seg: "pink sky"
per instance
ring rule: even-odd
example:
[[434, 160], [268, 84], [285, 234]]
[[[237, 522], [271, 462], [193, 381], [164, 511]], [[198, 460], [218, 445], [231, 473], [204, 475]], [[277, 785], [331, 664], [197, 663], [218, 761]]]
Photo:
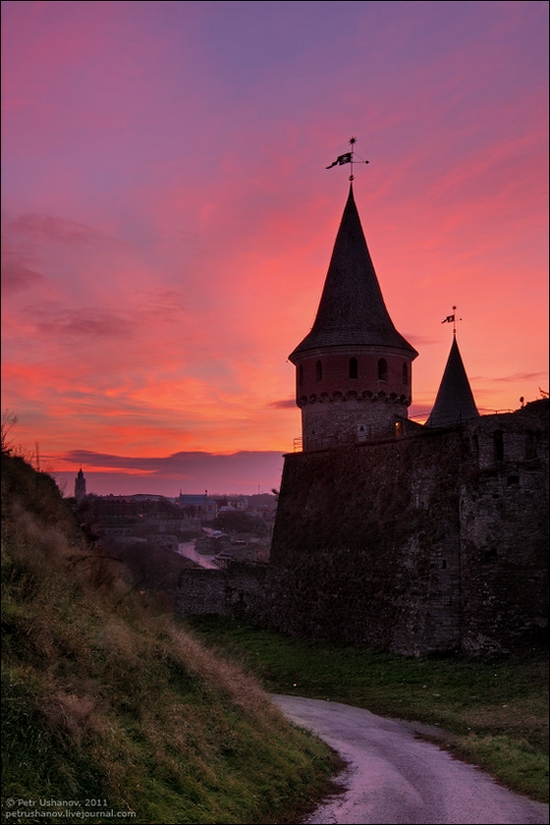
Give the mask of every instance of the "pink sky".
[[38, 442], [43, 464], [68, 481], [67, 494], [81, 465], [90, 491], [102, 493], [256, 492], [279, 486], [283, 458], [300, 434], [300, 415], [293, 403], [294, 369], [286, 358], [312, 326], [347, 193], [349, 166], [325, 169], [357, 135], [357, 151], [370, 165], [355, 167], [355, 197], [384, 297], [396, 327], [421, 354], [414, 364], [412, 417], [426, 415], [433, 404], [451, 344], [451, 326], [440, 321], [458, 305], [458, 341], [480, 412], [513, 409], [548, 390], [547, 235], [548, 6], [546, 2], [69, 2], [3, 2], [3, 361], [2, 406], [18, 415], [14, 437], [30, 455]]

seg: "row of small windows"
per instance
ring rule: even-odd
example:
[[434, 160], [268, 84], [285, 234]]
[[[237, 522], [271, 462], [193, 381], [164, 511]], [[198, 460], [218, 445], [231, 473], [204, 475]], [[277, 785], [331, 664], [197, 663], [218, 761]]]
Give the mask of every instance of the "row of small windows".
[[[494, 457], [496, 461], [502, 461], [505, 459], [504, 440], [504, 436], [503, 431], [499, 430], [493, 431]], [[524, 450], [524, 458], [527, 460], [532, 459], [537, 457], [537, 452], [535, 434], [531, 431], [527, 431], [525, 435]], [[508, 484], [514, 483], [509, 480], [515, 478], [514, 476], [509, 476]], [[476, 447], [478, 446], [476, 440]]]
[[[385, 358], [380, 358], [377, 366], [378, 374], [378, 380], [387, 381], [388, 377], [388, 364]], [[357, 358], [353, 357], [349, 359], [348, 372], [349, 379], [359, 379], [359, 367]], [[315, 378], [318, 383], [323, 380], [323, 367], [322, 363], [319, 359], [315, 365]], [[408, 385], [409, 381], [409, 368], [407, 363], [403, 363], [402, 368], [402, 381], [404, 385]], [[299, 380], [300, 386], [303, 382], [303, 366], [299, 365]]]
[[[496, 430], [492, 432], [493, 450], [493, 459], [498, 462], [504, 461], [506, 457], [505, 452], [504, 432], [501, 430]], [[523, 459], [529, 460], [537, 458], [537, 449], [536, 436], [533, 431], [527, 431], [525, 434]], [[473, 435], [473, 442], [474, 452], [477, 459], [479, 456], [479, 441], [477, 435]], [[513, 476], [508, 476], [508, 485], [519, 483], [519, 477]], [[516, 447], [515, 458], [522, 460], [522, 456], [518, 452]], [[507, 457], [512, 459], [513, 455]]]

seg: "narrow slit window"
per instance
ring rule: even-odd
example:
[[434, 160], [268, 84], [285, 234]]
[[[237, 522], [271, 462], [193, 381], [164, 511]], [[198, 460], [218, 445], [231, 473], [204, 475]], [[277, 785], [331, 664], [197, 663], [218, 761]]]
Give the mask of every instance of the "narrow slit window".
[[403, 363], [402, 372], [402, 381], [404, 385], [408, 385], [409, 381], [409, 372], [408, 365], [405, 361], [405, 363]]
[[322, 381], [322, 364], [320, 360], [316, 362], [315, 370], [316, 380], [318, 382]]
[[504, 444], [503, 435], [502, 431], [498, 430], [493, 433], [494, 443], [494, 453], [496, 461], [502, 461], [504, 458]]
[[387, 381], [388, 373], [388, 365], [386, 359], [381, 358], [378, 362], [378, 379], [383, 381]]
[[529, 431], [526, 433], [525, 454], [525, 459], [531, 459], [536, 458], [537, 454], [536, 439], [534, 431]]
[[349, 379], [358, 379], [358, 363], [357, 358], [353, 357], [349, 360]]

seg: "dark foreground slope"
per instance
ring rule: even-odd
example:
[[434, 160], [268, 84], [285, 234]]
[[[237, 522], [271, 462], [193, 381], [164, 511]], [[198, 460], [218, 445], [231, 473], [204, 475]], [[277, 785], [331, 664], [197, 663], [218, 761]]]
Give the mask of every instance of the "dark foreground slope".
[[289, 725], [250, 676], [214, 655], [133, 590], [126, 569], [117, 561], [100, 557], [87, 547], [51, 476], [33, 471], [21, 458], [3, 454], [2, 459], [3, 787], [4, 821], [11, 821], [23, 810], [26, 822], [43, 822], [45, 813], [59, 822], [103, 822], [124, 819], [139, 823], [262, 823], [294, 821], [295, 811], [323, 791], [333, 770], [332, 758], [325, 745]]

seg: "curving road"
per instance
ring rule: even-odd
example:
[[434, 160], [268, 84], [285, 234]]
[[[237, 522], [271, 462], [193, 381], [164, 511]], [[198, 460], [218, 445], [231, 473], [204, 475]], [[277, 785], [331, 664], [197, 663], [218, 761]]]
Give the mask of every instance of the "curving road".
[[333, 702], [290, 696], [271, 695], [272, 699], [292, 722], [311, 731], [337, 750], [348, 764], [348, 769], [338, 779], [345, 789], [342, 794], [331, 798], [303, 822], [308, 824], [345, 825], [355, 823], [363, 825], [453, 823], [487, 825], [543, 825], [549, 821], [548, 806], [517, 795], [499, 786], [489, 775], [474, 767], [460, 762], [435, 745], [415, 737], [414, 726], [376, 716], [367, 710]]

